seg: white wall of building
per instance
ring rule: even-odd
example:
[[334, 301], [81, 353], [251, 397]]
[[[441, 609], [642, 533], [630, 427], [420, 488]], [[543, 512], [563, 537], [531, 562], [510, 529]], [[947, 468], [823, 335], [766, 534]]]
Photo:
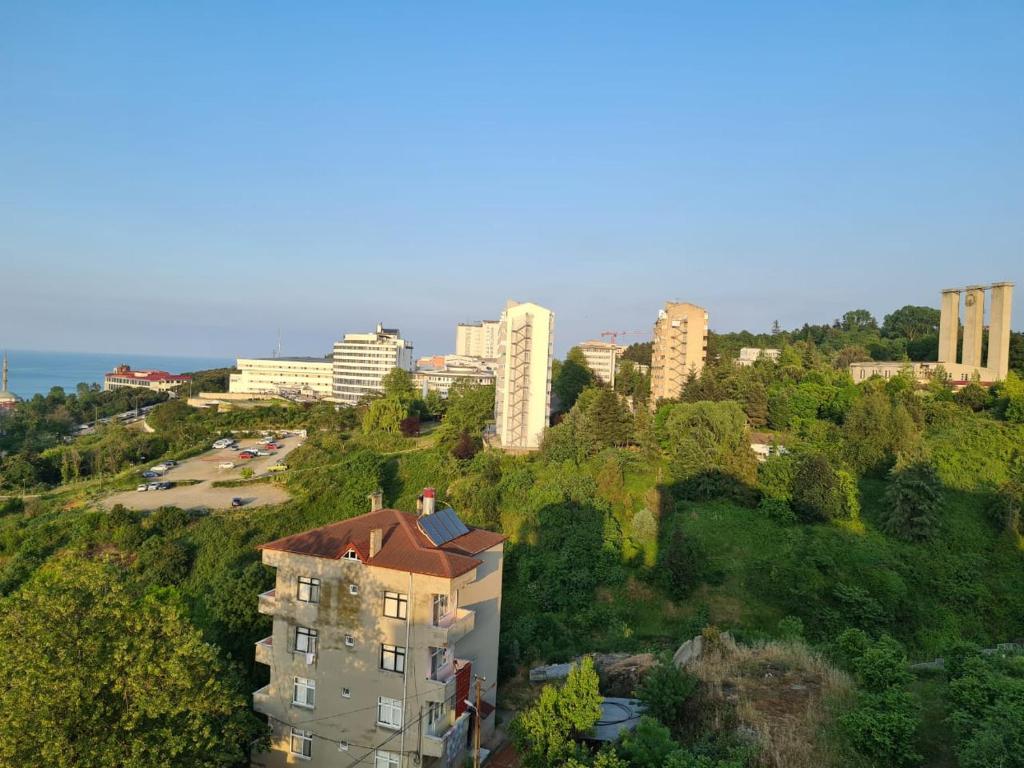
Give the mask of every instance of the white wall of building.
[[329, 398], [332, 394], [333, 361], [329, 359], [285, 357], [281, 358], [239, 358], [236, 363], [237, 372], [230, 375], [229, 392], [241, 394], [278, 394], [290, 392], [297, 392], [320, 398]]
[[497, 436], [502, 449], [533, 450], [538, 448], [544, 431], [549, 422], [550, 409], [554, 314], [549, 310], [530, 302], [519, 304], [511, 300], [501, 318], [495, 411]]
[[456, 340], [455, 355], [489, 359], [494, 359], [498, 357], [499, 329], [500, 321], [489, 320], [478, 323], [459, 323], [456, 328]]
[[399, 330], [385, 329], [379, 324], [373, 333], [347, 333], [343, 340], [335, 343], [333, 357], [333, 398], [338, 402], [354, 406], [363, 396], [383, 391], [382, 379], [395, 367], [412, 372], [413, 368], [412, 344], [401, 338]]

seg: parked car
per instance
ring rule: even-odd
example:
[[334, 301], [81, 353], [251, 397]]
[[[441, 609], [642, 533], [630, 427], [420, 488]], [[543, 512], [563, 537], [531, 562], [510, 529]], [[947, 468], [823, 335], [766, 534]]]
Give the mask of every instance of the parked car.
[[271, 452], [262, 449], [258, 449], [254, 452], [256, 456], [258, 456], [263, 457], [271, 455]]
[[234, 497], [231, 502], [231, 506], [234, 508], [243, 506], [243, 500], [239, 497]]
[[171, 489], [174, 485], [174, 483], [165, 481], [163, 482], [157, 483], [157, 487], [156, 490], [166, 490]]
[[252, 451], [246, 450], [239, 453], [239, 459], [252, 459], [257, 457], [257, 454]]
[[147, 490], [153, 491], [154, 490], [160, 490], [160, 483], [149, 483], [147, 487]]
[[229, 461], [227, 462], [223, 462], [219, 464], [219, 469], [225, 470], [234, 468], [236, 463]]
[[150, 471], [158, 474], [162, 474], [167, 471], [168, 467], [162, 464], [158, 464], [150, 468]]
[[215, 449], [222, 449], [227, 448], [232, 445], [234, 441], [225, 437], [214, 442], [211, 446]]
[[264, 446], [268, 450], [275, 451], [279, 449], [280, 449], [280, 445], [276, 443], [268, 443]]
[[148, 490], [148, 485], [145, 483], [138, 485], [136, 490], [139, 492], [144, 492]]
[[284, 471], [288, 469], [288, 465], [284, 463], [279, 462], [267, 468], [269, 472], [277, 472]]
[[141, 473], [141, 476], [148, 479], [159, 477], [160, 473], [148, 470]]
[[169, 468], [172, 467], [177, 466], [178, 462], [175, 460], [164, 460], [163, 464]]

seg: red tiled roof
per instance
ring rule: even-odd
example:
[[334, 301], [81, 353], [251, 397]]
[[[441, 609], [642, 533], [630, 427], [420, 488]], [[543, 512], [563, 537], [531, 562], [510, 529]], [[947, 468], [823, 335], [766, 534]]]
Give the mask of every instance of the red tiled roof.
[[165, 371], [149, 370], [132, 370], [120, 371], [116, 370], [104, 375], [108, 378], [126, 378], [134, 380], [144, 380], [153, 382], [166, 381], [190, 381], [192, 377], [185, 375], [176, 375]]
[[[454, 578], [470, 571], [482, 562], [474, 556], [506, 540], [504, 535], [480, 529], [470, 529], [468, 533], [440, 546], [434, 546], [418, 528], [416, 515], [392, 509], [382, 509], [377, 511], [289, 536], [264, 544], [260, 548], [330, 559], [339, 559], [350, 549], [354, 549], [364, 563], [374, 566], [448, 578]], [[369, 558], [370, 531], [379, 528], [383, 532], [381, 548], [375, 557]]]

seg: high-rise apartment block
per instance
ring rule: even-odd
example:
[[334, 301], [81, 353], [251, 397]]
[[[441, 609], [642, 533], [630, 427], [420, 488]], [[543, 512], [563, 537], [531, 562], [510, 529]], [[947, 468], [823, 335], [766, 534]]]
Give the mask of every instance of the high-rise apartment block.
[[618, 361], [625, 348], [617, 344], [594, 340], [581, 343], [579, 347], [588, 366], [600, 382], [614, 387], [615, 377]]
[[496, 359], [498, 355], [498, 342], [500, 321], [486, 320], [476, 323], [458, 323], [456, 330], [455, 355], [460, 356], [481, 358], [491, 360]]
[[[444, 768], [464, 765], [467, 746], [479, 721], [482, 743], [493, 733], [502, 587], [503, 535], [465, 526], [451, 509], [435, 510], [433, 489], [424, 489], [420, 515], [381, 508], [381, 494], [375, 494], [371, 512], [262, 545], [263, 563], [276, 568], [276, 588], [259, 596], [259, 611], [273, 617], [273, 634], [256, 644], [256, 661], [270, 667], [270, 683], [253, 694], [254, 708], [267, 716], [272, 735], [270, 751], [254, 755], [252, 765], [269, 767], [292, 765], [380, 768]], [[476, 678], [480, 677], [481, 707], [476, 711]]]
[[551, 402], [551, 366], [553, 350], [554, 313], [531, 302], [521, 303], [509, 301], [500, 321], [495, 401], [496, 434], [501, 448], [512, 450], [534, 450], [539, 448], [543, 433], [549, 422]]
[[399, 329], [387, 329], [378, 324], [375, 331], [368, 333], [350, 333], [345, 335], [343, 340], [335, 343], [333, 351], [333, 400], [348, 405], [356, 405], [364, 396], [383, 392], [382, 379], [395, 367], [412, 372], [413, 368], [412, 344], [401, 338]]
[[651, 406], [655, 407], [659, 400], [677, 398], [681, 395], [685, 383], [691, 372], [699, 376], [703, 368], [707, 356], [708, 313], [704, 308], [689, 303], [667, 302], [659, 314], [654, 327], [651, 372]]

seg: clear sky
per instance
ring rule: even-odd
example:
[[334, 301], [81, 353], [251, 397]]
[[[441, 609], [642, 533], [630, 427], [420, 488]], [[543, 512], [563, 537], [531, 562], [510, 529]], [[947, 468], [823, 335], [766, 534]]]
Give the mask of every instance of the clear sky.
[[1017, 282], [1014, 327], [1024, 327], [1024, 2], [1008, 2], [524, 2], [62, 2], [0, 1], [0, 347], [227, 356], [271, 353], [281, 329], [285, 354], [322, 354], [342, 332], [397, 325], [422, 354], [452, 351], [455, 322], [497, 317], [507, 297], [536, 301], [556, 311], [556, 351], [608, 329], [647, 329], [665, 299], [689, 300], [709, 308], [712, 329], [765, 331], [776, 318], [785, 326], [830, 321], [849, 308], [867, 307], [879, 316], [906, 303], [937, 305], [942, 287], [1005, 280]]

